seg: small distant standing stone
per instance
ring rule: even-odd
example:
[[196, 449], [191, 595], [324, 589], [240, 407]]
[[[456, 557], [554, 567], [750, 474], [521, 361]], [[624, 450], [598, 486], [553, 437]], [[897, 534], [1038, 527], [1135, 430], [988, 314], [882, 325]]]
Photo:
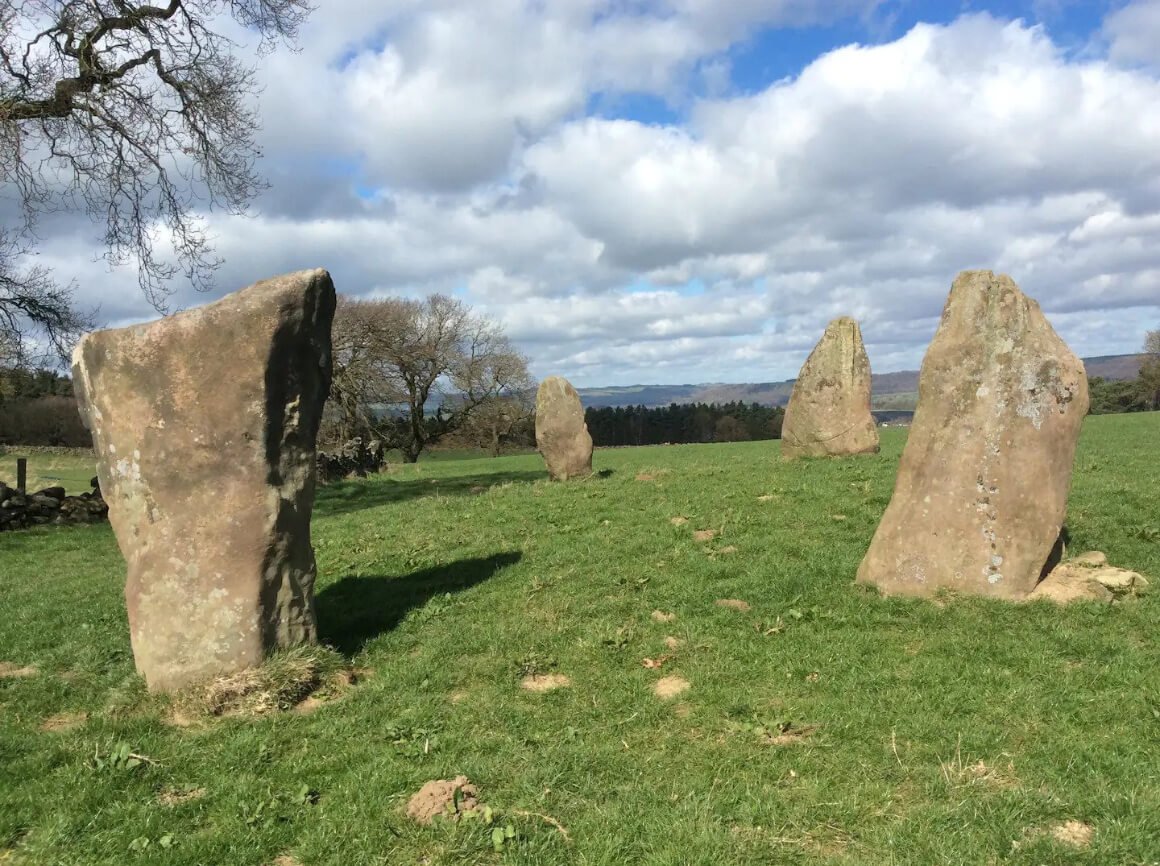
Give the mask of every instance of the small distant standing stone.
[[558, 480], [588, 476], [592, 471], [593, 444], [584, 419], [584, 412], [578, 393], [566, 379], [556, 376], [551, 376], [542, 381], [537, 392], [535, 427], [537, 447], [544, 459], [551, 479]]
[[1064, 520], [1076, 445], [1090, 399], [1084, 366], [1052, 328], [1035, 301], [1024, 295], [1010, 277], [986, 271], [965, 271], [955, 278], [937, 331], [922, 363], [917, 410], [899, 467], [893, 495], [858, 572], [858, 582], [874, 584], [887, 594], [930, 595], [943, 588], [967, 594], [1022, 600], [1033, 590], [1048, 566]]
[[858, 325], [855, 319], [844, 317], [831, 321], [804, 365], [795, 383], [782, 426], [781, 455], [786, 459], [877, 453], [879, 449], [879, 437], [871, 411], [871, 370]]
[[315, 483], [315, 440], [331, 377], [331, 322], [337, 299], [329, 273], [319, 268], [265, 280], [205, 306], [147, 324], [87, 334], [73, 354], [73, 372], [83, 417], [93, 434], [101, 491], [108, 504], [110, 520], [128, 568], [125, 591], [135, 663], [151, 690], [172, 691], [202, 678], [258, 665], [271, 650], [316, 640], [313, 586], [317, 569], [309, 535]]

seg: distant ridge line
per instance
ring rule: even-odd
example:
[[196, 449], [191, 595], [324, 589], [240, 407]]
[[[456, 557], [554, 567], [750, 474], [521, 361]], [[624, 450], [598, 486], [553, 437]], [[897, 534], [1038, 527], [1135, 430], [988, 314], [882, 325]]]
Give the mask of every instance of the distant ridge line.
[[[577, 388], [584, 407], [598, 408], [642, 405], [650, 408], [678, 403], [726, 403], [738, 401], [763, 405], [782, 406], [788, 402], [795, 379], [780, 382], [760, 383], [714, 383], [671, 385], [639, 385]], [[918, 370], [874, 374], [872, 380], [875, 410], [903, 410], [913, 408], [918, 386]], [[1089, 378], [1099, 377], [1115, 381], [1131, 379], [1137, 377], [1144, 356], [1140, 354], [1094, 356], [1083, 360]]]

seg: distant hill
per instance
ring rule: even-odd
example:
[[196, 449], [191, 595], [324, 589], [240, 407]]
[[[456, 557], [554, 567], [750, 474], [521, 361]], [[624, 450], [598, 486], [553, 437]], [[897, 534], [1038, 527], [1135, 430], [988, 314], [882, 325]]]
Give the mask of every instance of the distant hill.
[[[783, 406], [789, 401], [795, 379], [781, 382], [728, 384], [724, 383], [670, 385], [637, 385], [617, 387], [578, 388], [583, 406], [596, 408], [636, 405], [649, 407], [666, 406], [672, 403], [724, 403], [736, 401], [766, 405]], [[914, 408], [918, 387], [918, 371], [902, 371], [872, 375], [873, 408], [884, 410], [905, 410]], [[1112, 381], [1132, 379], [1137, 376], [1144, 356], [1137, 354], [1094, 357], [1083, 359], [1089, 377], [1101, 377]]]

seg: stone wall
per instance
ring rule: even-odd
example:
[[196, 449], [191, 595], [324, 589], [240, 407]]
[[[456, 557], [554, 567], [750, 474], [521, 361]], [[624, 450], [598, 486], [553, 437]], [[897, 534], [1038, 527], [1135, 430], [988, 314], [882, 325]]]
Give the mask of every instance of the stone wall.
[[320, 483], [328, 483], [352, 476], [365, 477], [370, 474], [380, 472], [386, 465], [386, 450], [379, 440], [372, 440], [365, 445], [360, 437], [356, 437], [334, 452], [317, 451], [317, 478]]
[[0, 481], [0, 531], [21, 529], [39, 525], [63, 525], [101, 522], [107, 519], [108, 508], [101, 495], [96, 478], [92, 478], [92, 491], [76, 496], [67, 496], [63, 487], [51, 487], [32, 493], [22, 493]]

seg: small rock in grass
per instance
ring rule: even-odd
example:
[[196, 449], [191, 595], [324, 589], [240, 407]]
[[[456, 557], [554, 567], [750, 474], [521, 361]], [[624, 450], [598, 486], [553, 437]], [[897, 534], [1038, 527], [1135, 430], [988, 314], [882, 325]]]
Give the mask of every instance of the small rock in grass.
[[1106, 557], [1102, 552], [1093, 551], [1059, 564], [1041, 581], [1029, 595], [1027, 600], [1043, 598], [1062, 604], [1078, 601], [1092, 601], [1109, 602], [1118, 596], [1136, 595], [1145, 591], [1148, 585], [1147, 580], [1138, 573], [1108, 565]]

